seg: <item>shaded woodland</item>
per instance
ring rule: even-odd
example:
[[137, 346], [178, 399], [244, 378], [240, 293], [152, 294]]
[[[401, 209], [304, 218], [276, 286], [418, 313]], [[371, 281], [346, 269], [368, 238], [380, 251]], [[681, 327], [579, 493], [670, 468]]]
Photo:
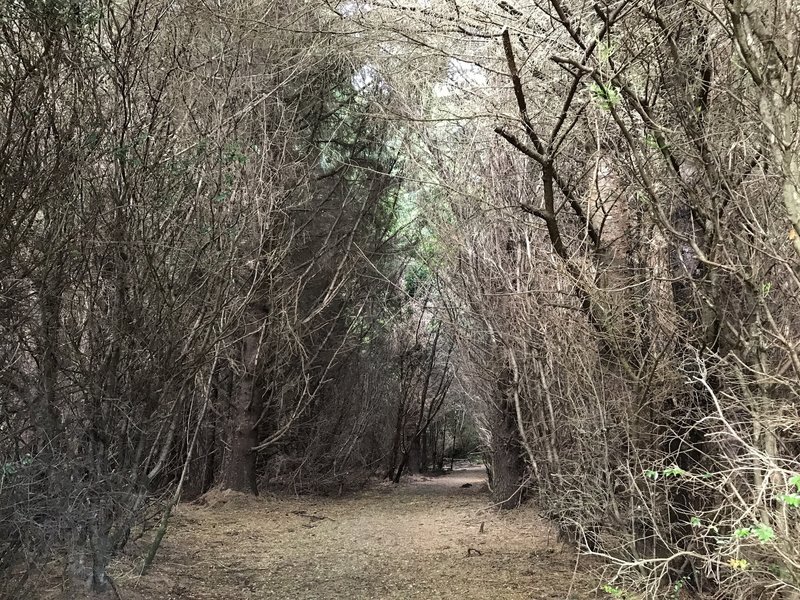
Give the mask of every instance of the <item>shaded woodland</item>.
[[454, 458], [482, 455], [498, 509], [534, 503], [576, 546], [610, 566], [598, 587], [611, 597], [799, 598], [800, 590], [800, 7], [757, 0], [474, 1], [408, 0], [216, 3], [151, 0], [2, 0], [0, 12], [0, 597], [24, 598], [57, 571], [77, 593], [109, 594], [108, 565], [132, 540], [148, 540], [141, 571], [155, 562], [174, 506], [212, 491], [346, 494], [379, 477], [399, 482], [404, 474], [444, 470]]

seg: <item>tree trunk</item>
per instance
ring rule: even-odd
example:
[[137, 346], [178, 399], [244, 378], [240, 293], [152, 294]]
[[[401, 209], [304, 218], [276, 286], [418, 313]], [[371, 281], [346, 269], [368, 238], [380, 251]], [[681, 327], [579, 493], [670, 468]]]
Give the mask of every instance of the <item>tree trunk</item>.
[[406, 467], [410, 473], [419, 473], [423, 472], [424, 465], [423, 458], [421, 455], [421, 443], [420, 438], [423, 436], [415, 436], [410, 442], [407, 454]]
[[[234, 387], [234, 391], [230, 400], [230, 409], [228, 417], [227, 434], [228, 445], [223, 463], [222, 488], [257, 495], [256, 453], [253, 449], [258, 443], [257, 425], [261, 411], [260, 394], [255, 393], [256, 370], [258, 363], [263, 319], [253, 318], [246, 325], [246, 333], [241, 342], [242, 353], [239, 378]], [[236, 370], [232, 368], [232, 375], [236, 376]]]
[[389, 465], [384, 479], [389, 479], [394, 480], [398, 466], [402, 433], [402, 429], [404, 424], [405, 404], [405, 399], [401, 398], [398, 404], [397, 416], [396, 419]]
[[210, 490], [213, 486], [216, 469], [216, 461], [215, 459], [217, 450], [216, 437], [216, 415], [212, 412], [211, 420], [208, 426], [208, 438], [206, 442], [202, 479], [199, 491], [200, 494], [204, 494]]
[[[419, 446], [418, 465], [418, 472], [423, 473], [427, 472], [429, 467], [430, 461], [428, 447], [429, 449], [429, 438], [431, 434], [430, 427], [421, 437]], [[435, 449], [434, 451], [434, 460], [435, 458]]]
[[489, 417], [489, 425], [491, 429], [491, 474], [493, 501], [502, 509], [516, 508], [522, 502], [523, 494], [522, 482], [525, 469], [522, 445], [519, 438], [519, 429], [516, 422], [516, 410], [510, 398], [509, 389], [511, 377], [506, 368], [497, 386], [500, 392], [498, 404], [492, 407]]
[[520, 446], [517, 436], [516, 428], [505, 422], [502, 432], [493, 432], [496, 438], [493, 442], [492, 457], [493, 501], [502, 509], [516, 508], [522, 501], [523, 492], [521, 484], [524, 473], [524, 462], [521, 455]]
[[[242, 381], [238, 386], [232, 404], [232, 412], [228, 428], [228, 435], [229, 445], [225, 457], [221, 488], [247, 493], [257, 494], [256, 465], [256, 455], [252, 448], [257, 444], [257, 430], [256, 426], [257, 416], [252, 409], [252, 382]], [[245, 380], [251, 377], [245, 376]]]
[[406, 451], [402, 456], [401, 460], [395, 471], [392, 479], [395, 484], [399, 483], [403, 472], [404, 471], [408, 461], [408, 454]]

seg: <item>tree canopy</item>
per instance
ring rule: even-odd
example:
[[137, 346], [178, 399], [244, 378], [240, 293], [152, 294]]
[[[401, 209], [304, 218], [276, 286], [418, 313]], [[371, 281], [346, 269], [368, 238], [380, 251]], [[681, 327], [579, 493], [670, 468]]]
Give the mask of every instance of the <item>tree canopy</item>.
[[62, 558], [74, 589], [107, 590], [109, 561], [132, 539], [155, 534], [141, 569], [154, 561], [174, 504], [220, 487], [252, 495], [270, 489], [342, 494], [377, 476], [399, 481], [405, 472], [441, 470], [449, 459], [483, 453], [496, 506], [507, 509], [533, 501], [582, 549], [613, 567], [606, 591], [654, 596], [683, 587], [739, 598], [800, 595], [800, 47], [798, 6], [754, 0], [532, 1], [401, 0], [226, 3], [82, 0], [6, 0], [0, 7], [0, 561], [0, 595], [24, 598], [50, 558]]

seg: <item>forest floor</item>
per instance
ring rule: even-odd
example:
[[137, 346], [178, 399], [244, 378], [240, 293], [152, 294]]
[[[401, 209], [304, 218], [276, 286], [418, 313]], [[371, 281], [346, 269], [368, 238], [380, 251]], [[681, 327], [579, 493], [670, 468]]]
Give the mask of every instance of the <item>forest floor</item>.
[[112, 570], [122, 600], [347, 599], [516, 599], [557, 600], [594, 598], [595, 579], [589, 575], [572, 547], [559, 543], [551, 526], [537, 516], [533, 506], [500, 513], [492, 508], [481, 468], [468, 468], [438, 477], [414, 477], [398, 485], [376, 484], [357, 494], [339, 497], [257, 498], [214, 491], [199, 503], [180, 505], [151, 572], [142, 578], [135, 574], [136, 561], [123, 558], [115, 563]]

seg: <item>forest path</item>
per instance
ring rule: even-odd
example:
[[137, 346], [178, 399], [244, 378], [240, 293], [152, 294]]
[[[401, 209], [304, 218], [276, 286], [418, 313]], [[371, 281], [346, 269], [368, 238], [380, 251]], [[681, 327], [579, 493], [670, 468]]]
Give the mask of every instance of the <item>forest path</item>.
[[202, 505], [182, 505], [173, 520], [151, 574], [141, 578], [134, 575], [134, 561], [120, 560], [113, 570], [122, 599], [133, 600], [335, 599], [527, 599], [546, 600], [583, 599], [593, 597], [594, 580], [575, 568], [576, 556], [574, 550], [557, 542], [552, 528], [529, 507], [500, 514], [491, 508], [482, 468], [468, 468], [440, 477], [414, 477], [398, 485], [377, 484], [358, 494], [340, 497], [252, 498], [236, 494], [212, 493]]

